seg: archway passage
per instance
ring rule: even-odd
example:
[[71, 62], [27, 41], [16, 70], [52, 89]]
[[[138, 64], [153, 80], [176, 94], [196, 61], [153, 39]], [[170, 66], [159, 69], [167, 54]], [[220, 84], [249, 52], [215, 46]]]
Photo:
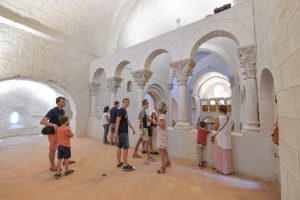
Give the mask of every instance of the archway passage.
[[63, 89], [41, 82], [29, 79], [15, 78], [17, 79], [12, 79], [0, 81], [0, 102], [6, 102], [0, 105], [1, 114], [0, 117], [0, 137], [3, 137], [17, 135], [40, 134], [42, 126], [38, 123], [46, 114], [50, 109], [56, 106], [55, 99], [59, 96], [64, 96], [66, 99], [66, 105], [65, 110], [71, 121], [73, 131], [75, 132], [76, 128], [75, 120], [76, 114], [75, 104], [72, 98]]

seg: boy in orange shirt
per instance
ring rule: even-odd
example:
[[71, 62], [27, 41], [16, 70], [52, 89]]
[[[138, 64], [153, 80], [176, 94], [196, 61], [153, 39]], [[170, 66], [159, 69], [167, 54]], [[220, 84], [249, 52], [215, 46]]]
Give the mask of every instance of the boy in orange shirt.
[[69, 165], [69, 158], [71, 158], [71, 149], [70, 138], [74, 136], [69, 127], [69, 120], [68, 116], [60, 116], [59, 120], [62, 125], [61, 126], [57, 128], [57, 142], [58, 146], [57, 149], [58, 151], [57, 156], [58, 160], [57, 167], [57, 173], [53, 176], [57, 179], [59, 179], [61, 176], [61, 167], [62, 159], [64, 159], [65, 171], [64, 176], [66, 176], [71, 174], [75, 171], [74, 170], [70, 170], [68, 169]]

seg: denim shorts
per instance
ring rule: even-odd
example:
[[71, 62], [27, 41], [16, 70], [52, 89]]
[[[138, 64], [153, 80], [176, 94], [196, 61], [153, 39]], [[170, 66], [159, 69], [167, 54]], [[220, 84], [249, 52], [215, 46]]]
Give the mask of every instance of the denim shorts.
[[129, 147], [129, 138], [128, 133], [120, 133], [118, 139], [118, 148], [128, 149]]
[[60, 159], [67, 159], [71, 158], [71, 148], [69, 147], [64, 146], [60, 145], [58, 145], [57, 151], [58, 149], [57, 158]]
[[108, 125], [110, 126], [110, 133], [113, 134], [114, 134], [115, 130], [115, 125], [117, 124], [112, 124]]

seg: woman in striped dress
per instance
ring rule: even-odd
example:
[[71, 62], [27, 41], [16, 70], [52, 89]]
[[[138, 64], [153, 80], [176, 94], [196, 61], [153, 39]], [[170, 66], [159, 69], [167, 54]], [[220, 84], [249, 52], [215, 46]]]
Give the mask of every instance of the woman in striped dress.
[[166, 103], [162, 102], [160, 102], [156, 107], [156, 109], [158, 113], [158, 121], [156, 121], [153, 119], [152, 118], [152, 123], [158, 126], [157, 139], [157, 146], [159, 149], [159, 151], [161, 159], [162, 164], [160, 169], [156, 171], [158, 172], [156, 173], [165, 173], [166, 171], [166, 167], [170, 167], [171, 165], [170, 159], [169, 158], [167, 149], [168, 145], [168, 135], [166, 121], [167, 121], [166, 118], [167, 108]]

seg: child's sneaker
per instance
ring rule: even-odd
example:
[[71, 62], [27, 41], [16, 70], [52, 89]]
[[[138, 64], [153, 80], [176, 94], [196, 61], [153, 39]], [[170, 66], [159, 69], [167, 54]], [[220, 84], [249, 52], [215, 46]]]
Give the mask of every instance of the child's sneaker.
[[67, 176], [75, 172], [73, 171], [75, 170], [67, 170], [66, 172], [65, 170], [64, 176]]
[[59, 179], [61, 177], [61, 173], [56, 173], [53, 175], [55, 179]]
[[131, 171], [135, 170], [135, 167], [132, 166], [128, 164], [129, 165], [127, 165], [123, 167], [123, 171]]

